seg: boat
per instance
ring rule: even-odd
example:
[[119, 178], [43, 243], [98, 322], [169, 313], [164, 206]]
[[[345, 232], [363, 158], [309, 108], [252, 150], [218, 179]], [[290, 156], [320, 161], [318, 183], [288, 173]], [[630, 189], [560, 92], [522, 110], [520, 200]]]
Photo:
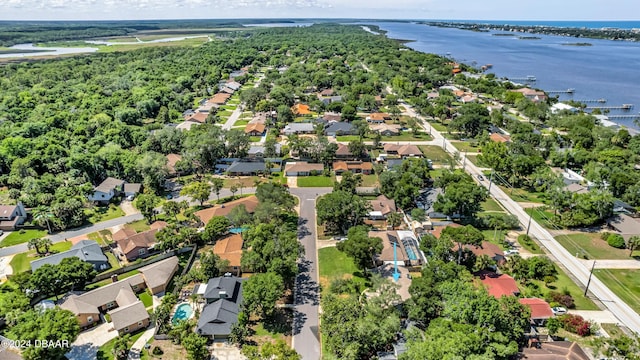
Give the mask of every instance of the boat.
[[627, 110], [629, 110], [633, 108], [633, 104], [623, 104], [622, 107], [622, 109]]
[[485, 64], [484, 66], [488, 69], [492, 68], [494, 66], [491, 64]]
[[527, 75], [526, 79], [529, 81], [536, 81], [536, 77], [532, 75]]
[[601, 103], [606, 103], [607, 101], [606, 99], [602, 98], [596, 100], [598, 101], [596, 102]]
[[575, 89], [573, 88], [568, 88], [566, 92], [571, 94], [575, 92]]

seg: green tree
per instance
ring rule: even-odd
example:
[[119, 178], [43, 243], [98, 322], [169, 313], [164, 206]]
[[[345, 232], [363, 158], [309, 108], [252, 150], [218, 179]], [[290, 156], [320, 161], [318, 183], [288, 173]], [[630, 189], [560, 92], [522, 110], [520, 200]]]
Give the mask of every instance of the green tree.
[[460, 265], [462, 261], [462, 257], [463, 251], [465, 245], [469, 245], [477, 247], [481, 245], [484, 240], [484, 236], [481, 232], [471, 225], [467, 225], [462, 227], [455, 227], [449, 226], [444, 229], [441, 234], [441, 238], [447, 239], [457, 244], [458, 259], [457, 262]]
[[243, 285], [243, 306], [248, 314], [254, 314], [262, 318], [268, 318], [274, 315], [276, 308], [276, 301], [282, 297], [285, 289], [282, 277], [277, 274], [270, 272], [257, 274], [250, 277]]
[[226, 217], [222, 216], [213, 216], [206, 225], [203, 234], [203, 240], [206, 242], [215, 242], [220, 238], [228, 233], [231, 223]]
[[28, 341], [34, 344], [36, 340], [59, 341], [65, 341], [69, 345], [64, 345], [57, 347], [43, 347], [31, 346], [23, 349], [21, 354], [24, 359], [29, 360], [54, 359], [63, 359], [65, 354], [70, 350], [70, 344], [74, 342], [77, 336], [80, 331], [80, 327], [75, 315], [71, 311], [56, 308], [40, 312], [36, 310], [29, 310], [21, 315], [15, 325], [8, 330], [7, 337], [17, 340]]
[[351, 171], [347, 171], [342, 174], [342, 179], [339, 181], [336, 180], [334, 183], [333, 190], [336, 191], [343, 191], [348, 192], [352, 194], [356, 194], [356, 188], [361, 186], [363, 180], [360, 174], [355, 175]]
[[449, 126], [452, 129], [461, 132], [464, 137], [472, 137], [474, 138], [481, 134], [488, 126], [490, 122], [489, 112], [484, 104], [474, 103], [468, 103], [458, 107], [458, 116], [454, 117]]
[[627, 242], [627, 246], [629, 249], [630, 253], [629, 257], [633, 255], [633, 251], [639, 248], [640, 248], [640, 236], [636, 235], [630, 237]]
[[187, 352], [187, 360], [204, 360], [209, 358], [209, 351], [207, 345], [207, 338], [195, 333], [190, 333], [182, 339], [182, 344]]
[[146, 194], [141, 194], [137, 197], [136, 202], [136, 206], [140, 211], [149, 224], [155, 218], [156, 212], [155, 207], [159, 204], [160, 200], [158, 197], [153, 194], [149, 194], [145, 193]]
[[225, 269], [229, 267], [229, 261], [220, 259], [220, 257], [212, 252], [204, 252], [200, 257], [200, 268], [202, 271], [205, 278], [208, 279], [216, 277], [223, 273]]
[[380, 253], [383, 247], [382, 239], [378, 237], [369, 237], [369, 236], [366, 226], [354, 226], [349, 229], [347, 239], [347, 240], [337, 243], [337, 249], [343, 252], [353, 259], [357, 267], [362, 270], [362, 273], [367, 277], [367, 268], [374, 266], [374, 255]]
[[357, 158], [361, 158], [365, 156], [366, 154], [366, 147], [363, 141], [361, 140], [354, 140], [349, 142], [348, 146], [349, 152], [354, 155], [353, 156]]
[[241, 204], [233, 208], [228, 215], [229, 220], [234, 227], [240, 227], [244, 225], [249, 224], [252, 220], [252, 216], [247, 210], [245, 204]]
[[173, 201], [168, 201], [163, 204], [163, 209], [166, 214], [171, 217], [173, 217], [177, 222], [177, 215], [184, 210], [188, 209], [188, 203], [185, 201], [179, 201], [181, 202]]
[[191, 197], [193, 201], [199, 201], [201, 206], [203, 206], [204, 201], [208, 200], [211, 190], [211, 186], [208, 182], [202, 181], [193, 182], [188, 184], [184, 186], [180, 192], [181, 195]]
[[443, 213], [450, 216], [457, 215], [469, 218], [475, 216], [481, 209], [481, 204], [488, 198], [488, 193], [486, 189], [470, 181], [451, 183], [446, 189], [444, 194], [439, 194], [436, 201], [433, 206], [435, 211]]
[[270, 223], [259, 223], [248, 230], [244, 233], [245, 246], [248, 250], [244, 251], [242, 255], [241, 262], [243, 268], [250, 269], [256, 272], [272, 272], [280, 275], [287, 285], [293, 280], [298, 272], [298, 259], [303, 254], [304, 249], [298, 240], [296, 231], [271, 221]]
[[212, 179], [211, 180], [211, 187], [213, 191], [216, 195], [217, 197], [218, 202], [219, 200], [219, 196], [220, 192], [224, 185], [224, 180], [220, 178], [214, 178]]
[[49, 234], [52, 234], [51, 223], [50, 218], [53, 218], [53, 214], [47, 206], [41, 205], [31, 210], [33, 219], [37, 225], [42, 227], [46, 226]]
[[426, 220], [426, 213], [424, 209], [416, 208], [415, 208], [411, 210], [411, 218], [415, 221], [422, 222]]
[[319, 198], [316, 203], [316, 208], [318, 221], [321, 225], [325, 225], [328, 231], [339, 232], [345, 234], [350, 227], [360, 224], [366, 216], [370, 207], [368, 203], [359, 196], [343, 191], [335, 191]]
[[131, 343], [129, 334], [125, 334], [127, 335], [120, 336], [115, 339], [112, 351], [115, 359], [120, 360], [127, 360]]
[[403, 215], [397, 212], [393, 212], [387, 215], [387, 222], [395, 231], [395, 228], [401, 225], [403, 221]]
[[244, 346], [242, 349], [242, 353], [250, 360], [300, 360], [301, 356], [293, 349], [286, 344], [283, 340], [279, 339], [274, 343], [268, 342], [263, 345], [259, 350], [257, 346]]

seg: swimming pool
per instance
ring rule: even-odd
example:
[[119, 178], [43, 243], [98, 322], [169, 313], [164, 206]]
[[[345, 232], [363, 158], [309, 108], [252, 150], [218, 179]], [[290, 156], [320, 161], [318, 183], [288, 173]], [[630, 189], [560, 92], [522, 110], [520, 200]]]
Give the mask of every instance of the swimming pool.
[[183, 320], [187, 320], [190, 319], [193, 315], [193, 309], [189, 303], [183, 303], [179, 305], [178, 306], [172, 318], [172, 324], [176, 325], [179, 321]]
[[249, 229], [247, 228], [249, 227], [235, 227], [237, 228], [232, 228], [228, 231], [231, 233], [236, 234], [241, 233]]

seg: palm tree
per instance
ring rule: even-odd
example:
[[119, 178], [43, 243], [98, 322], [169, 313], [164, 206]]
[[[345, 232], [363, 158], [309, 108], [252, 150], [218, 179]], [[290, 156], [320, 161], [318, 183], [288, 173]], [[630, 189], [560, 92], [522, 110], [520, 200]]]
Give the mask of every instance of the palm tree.
[[393, 230], [402, 223], [403, 217], [400, 213], [394, 212], [391, 213], [387, 215], [387, 220], [388, 224], [392, 226], [392, 230]]
[[238, 187], [236, 188], [239, 188], [241, 196], [243, 195], [243, 191], [244, 185], [241, 181], [239, 181], [236, 186]]
[[42, 205], [32, 209], [32, 215], [34, 222], [38, 225], [42, 227], [45, 222], [48, 229], [48, 233], [51, 234], [52, 232], [49, 219], [50, 217], [54, 217], [50, 210], [47, 206]]
[[630, 237], [628, 241], [628, 247], [630, 251], [630, 255], [628, 256], [632, 256], [634, 250], [640, 248], [640, 236], [636, 235], [631, 237]]
[[37, 254], [42, 256], [42, 252], [40, 250], [40, 239], [38, 238], [33, 238], [35, 239], [30, 239], [28, 243], [28, 249], [35, 249]]
[[38, 245], [39, 247], [43, 247], [45, 251], [44, 252], [44, 253], [48, 253], [52, 245], [52, 241], [48, 238], [42, 238], [38, 239]]

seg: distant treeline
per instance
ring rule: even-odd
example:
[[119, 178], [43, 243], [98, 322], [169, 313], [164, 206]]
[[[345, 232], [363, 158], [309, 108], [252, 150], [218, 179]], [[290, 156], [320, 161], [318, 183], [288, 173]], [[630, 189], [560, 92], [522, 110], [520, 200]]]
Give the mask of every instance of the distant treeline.
[[[222, 27], [240, 27], [244, 24], [255, 23], [266, 23], [275, 22], [275, 20], [241, 19], [243, 20], [187, 20], [145, 21], [75, 21], [71, 22], [55, 21], [42, 22], [0, 21], [0, 46], [8, 47], [16, 44], [88, 39], [93, 38], [115, 36], [123, 36], [141, 31], [168, 29], [187, 29], [191, 28], [206, 29], [214, 29]], [[276, 20], [280, 23], [289, 21], [283, 20]]]
[[533, 33], [585, 38], [636, 41], [640, 41], [640, 33], [628, 29], [606, 28], [599, 29], [567, 27], [557, 27], [537, 25], [537, 26], [528, 25], [524, 26], [518, 25], [479, 24], [467, 23], [445, 22], [424, 22], [423, 24], [432, 26], [456, 28], [474, 31], [483, 31], [494, 30], [527, 33]]

